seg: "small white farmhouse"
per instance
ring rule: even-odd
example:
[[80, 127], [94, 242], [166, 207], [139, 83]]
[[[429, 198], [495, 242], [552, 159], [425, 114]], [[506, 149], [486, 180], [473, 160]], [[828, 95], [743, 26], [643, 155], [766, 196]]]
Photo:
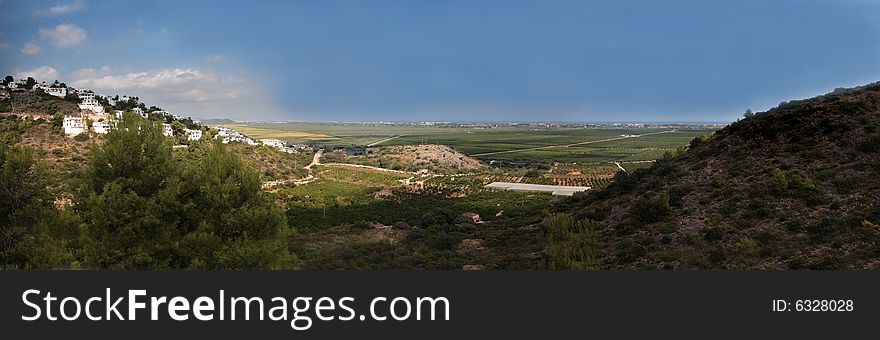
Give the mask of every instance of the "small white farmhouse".
[[80, 117], [64, 117], [63, 122], [63, 126], [66, 134], [71, 135], [76, 135], [80, 134], [84, 132], [85, 126], [83, 119]]

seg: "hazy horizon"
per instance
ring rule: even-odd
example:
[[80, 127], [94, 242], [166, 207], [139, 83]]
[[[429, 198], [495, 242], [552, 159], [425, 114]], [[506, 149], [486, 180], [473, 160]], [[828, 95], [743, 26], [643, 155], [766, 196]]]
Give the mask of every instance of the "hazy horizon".
[[599, 4], [576, 1], [453, 1], [439, 2], [371, 1], [307, 1], [236, 3], [214, 6], [204, 2], [148, 1], [0, 1], [0, 70], [17, 78], [29, 76], [48, 81], [58, 80], [103, 94], [131, 95], [178, 114], [211, 119], [317, 122], [400, 121], [523, 122], [732, 122], [747, 109], [764, 111], [783, 101], [808, 98], [840, 88], [880, 81], [879, 2], [866, 0], [826, 1], [723, 1], [707, 3], [688, 1], [627, 1]]

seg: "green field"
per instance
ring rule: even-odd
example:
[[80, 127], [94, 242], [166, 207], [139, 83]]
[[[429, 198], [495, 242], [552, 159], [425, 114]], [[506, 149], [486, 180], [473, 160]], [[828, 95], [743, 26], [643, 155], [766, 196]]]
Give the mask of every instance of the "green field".
[[[256, 138], [277, 138], [293, 143], [312, 143], [326, 147], [360, 145], [382, 142], [375, 145], [413, 145], [425, 143], [447, 145], [462, 153], [487, 161], [529, 161], [590, 163], [595, 162], [655, 160], [662, 157], [664, 153], [688, 144], [695, 137], [710, 133], [712, 130], [680, 130], [664, 133], [672, 129], [552, 128], [542, 128], [527, 126], [517, 126], [484, 128], [390, 125], [325, 124], [311, 123], [248, 123], [233, 126], [246, 134], [257, 133]], [[636, 138], [621, 138], [622, 135], [643, 135]]]

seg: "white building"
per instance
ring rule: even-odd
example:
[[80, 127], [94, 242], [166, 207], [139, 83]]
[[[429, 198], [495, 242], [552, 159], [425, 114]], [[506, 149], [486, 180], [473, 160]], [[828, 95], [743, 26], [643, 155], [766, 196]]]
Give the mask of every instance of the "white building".
[[124, 113], [122, 110], [114, 110], [114, 114], [117, 119], [122, 119], [122, 117]]
[[54, 96], [58, 97], [63, 98], [67, 95], [67, 87], [62, 87], [56, 83], [57, 84], [47, 84], [44, 80], [41, 84], [37, 85], [44, 93]]
[[93, 92], [86, 90], [79, 90], [78, 92], [78, 96], [79, 98], [84, 100], [91, 99], [95, 99], [95, 95]]
[[185, 132], [188, 140], [200, 140], [202, 136], [202, 131], [197, 129], [185, 129]]
[[235, 130], [221, 126], [219, 126], [215, 129], [217, 130], [217, 135], [222, 137], [223, 136], [228, 136], [238, 134]]
[[92, 123], [92, 129], [93, 129], [95, 133], [101, 134], [105, 134], [109, 132], [110, 130], [112, 125], [107, 121], [96, 121]]
[[66, 97], [67, 93], [67, 88], [65, 87], [50, 87], [43, 90], [46, 93], [50, 95], [62, 98]]
[[92, 95], [92, 98], [84, 99], [82, 101], [79, 105], [80, 110], [88, 110], [93, 112], [96, 114], [104, 114], [104, 108]]
[[249, 145], [258, 145], [261, 143], [250, 138], [233, 129], [222, 126], [219, 126], [214, 129], [218, 132], [214, 139], [222, 139], [222, 142], [225, 144], [233, 142], [245, 143]]
[[163, 124], [163, 135], [165, 135], [167, 137], [172, 137], [173, 135], [173, 130], [170, 124]]
[[132, 109], [132, 113], [133, 112], [139, 115], [140, 115], [144, 118], [147, 118], [147, 116], [145, 112], [139, 107], [136, 107]]
[[282, 141], [275, 139], [263, 139], [261, 140], [262, 144], [280, 149], [282, 149], [285, 147], [285, 143]]
[[83, 118], [79, 117], [64, 117], [63, 121], [63, 125], [65, 132], [65, 134], [70, 135], [77, 135], [83, 133], [85, 130], [85, 124]]
[[308, 145], [298, 144], [294, 144], [289, 147], [297, 151], [305, 151], [307, 150], [311, 151], [311, 149]]

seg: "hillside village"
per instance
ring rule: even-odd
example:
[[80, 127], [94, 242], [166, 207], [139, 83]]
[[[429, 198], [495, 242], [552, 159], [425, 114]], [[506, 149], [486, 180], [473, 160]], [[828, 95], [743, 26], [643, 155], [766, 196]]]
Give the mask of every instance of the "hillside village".
[[[16, 80], [11, 76], [6, 76], [0, 84], [0, 99], [13, 98], [13, 94], [27, 92], [38, 95], [48, 95], [76, 104], [78, 112], [64, 114], [62, 120], [63, 133], [72, 138], [89, 134], [104, 135], [113, 130], [126, 112], [134, 113], [146, 119], [163, 122], [163, 134], [167, 137], [180, 137], [181, 144], [185, 145], [185, 141], [194, 141], [212, 137], [226, 143], [242, 143], [253, 146], [266, 145], [288, 153], [295, 153], [311, 149], [306, 145], [291, 145], [276, 139], [267, 139], [255, 140], [233, 129], [221, 126], [212, 129], [197, 120], [168, 112], [156, 106], [148, 106], [137, 97], [122, 95], [100, 95], [89, 89], [76, 89], [56, 80], [50, 84], [44, 80], [39, 82], [31, 77]], [[27, 112], [16, 113], [14, 98], [11, 102], [11, 113], [26, 116], [34, 114]]]

